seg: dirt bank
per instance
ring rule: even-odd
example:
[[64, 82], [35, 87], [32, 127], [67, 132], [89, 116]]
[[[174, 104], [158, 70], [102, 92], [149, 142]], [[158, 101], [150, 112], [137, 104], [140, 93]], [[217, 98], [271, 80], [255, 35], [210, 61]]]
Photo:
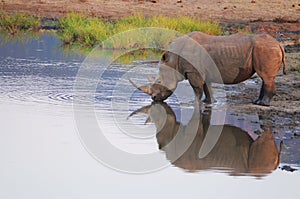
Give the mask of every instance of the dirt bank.
[[182, 0], [181, 3], [177, 3], [177, 0], [159, 0], [155, 1], [143, 0], [50, 0], [2, 0], [2, 9], [11, 12], [22, 11], [20, 12], [32, 13], [41, 16], [53, 17], [54, 18], [63, 16], [65, 13], [73, 11], [80, 12], [85, 12], [95, 16], [112, 17], [110, 18], [120, 17], [135, 13], [142, 13], [146, 15], [157, 15], [159, 14], [171, 16], [186, 15], [204, 19], [207, 20], [217, 20], [221, 21], [226, 20], [236, 20], [234, 19], [254, 21], [258, 19], [262, 20], [285, 19], [289, 21], [299, 21], [300, 17], [300, 6], [298, 0], [267, 0], [269, 1], [258, 0], [254, 3], [250, 0], [241, 0], [237, 1], [227, 0]]

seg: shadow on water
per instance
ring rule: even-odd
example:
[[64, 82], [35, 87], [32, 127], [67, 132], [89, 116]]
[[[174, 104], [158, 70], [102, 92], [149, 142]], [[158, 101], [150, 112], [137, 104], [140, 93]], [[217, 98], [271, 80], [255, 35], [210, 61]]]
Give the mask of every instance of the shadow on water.
[[[199, 109], [195, 108], [193, 115], [189, 122], [185, 125], [177, 121], [176, 115], [170, 106], [165, 103], [154, 104], [146, 106], [132, 113], [131, 116], [141, 113], [147, 114], [156, 127], [157, 131], [156, 137], [160, 149], [164, 151], [167, 159], [171, 161], [174, 166], [178, 167], [190, 172], [205, 170], [211, 170], [227, 172], [231, 175], [240, 175], [263, 176], [269, 174], [278, 167], [280, 161], [281, 145], [278, 149], [270, 129], [253, 139], [244, 129], [234, 125], [235, 121], [230, 119], [232, 124], [214, 125], [217, 121], [212, 121], [212, 110], [208, 109], [203, 112], [197, 117]], [[217, 134], [218, 129], [222, 128], [221, 133], [210, 152], [204, 157], [200, 157], [200, 151], [205, 142], [211, 142], [211, 140], [205, 140], [208, 135], [208, 128], [210, 128], [210, 134], [214, 133]], [[181, 146], [186, 142], [193, 137], [191, 130], [195, 124], [196, 119], [198, 127], [194, 138], [190, 146], [180, 155]], [[165, 122], [162, 122], [162, 115], [166, 114]]]

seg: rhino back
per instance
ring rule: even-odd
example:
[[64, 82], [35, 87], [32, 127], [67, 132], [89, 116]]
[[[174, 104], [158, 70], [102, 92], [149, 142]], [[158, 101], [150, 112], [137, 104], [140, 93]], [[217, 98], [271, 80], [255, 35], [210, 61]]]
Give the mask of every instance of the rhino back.
[[[253, 35], [241, 34], [236, 34], [229, 36], [204, 36], [200, 38], [201, 34], [194, 38], [206, 49], [206, 50], [213, 60], [219, 70], [220, 74], [222, 78], [223, 82], [216, 82], [218, 83], [233, 84], [241, 82], [251, 77], [254, 73], [252, 63]], [[210, 72], [210, 66], [206, 66], [207, 81], [215, 82], [217, 78], [215, 73]]]

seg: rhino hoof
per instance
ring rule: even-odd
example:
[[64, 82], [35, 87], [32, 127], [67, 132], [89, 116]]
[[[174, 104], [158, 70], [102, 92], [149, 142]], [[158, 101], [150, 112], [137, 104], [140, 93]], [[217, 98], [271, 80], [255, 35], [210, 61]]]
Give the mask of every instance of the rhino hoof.
[[213, 100], [212, 98], [208, 99], [210, 98], [206, 98], [201, 101], [207, 104], [211, 104], [217, 102], [217, 99], [216, 101], [213, 97]]
[[270, 106], [270, 102], [263, 101], [263, 100], [258, 99], [254, 101], [253, 100], [253, 104], [265, 106]]

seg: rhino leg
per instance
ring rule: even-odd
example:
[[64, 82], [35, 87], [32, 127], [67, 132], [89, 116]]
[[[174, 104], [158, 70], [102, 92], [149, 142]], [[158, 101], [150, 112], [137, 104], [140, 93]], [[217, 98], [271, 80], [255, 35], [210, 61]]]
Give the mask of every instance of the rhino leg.
[[201, 100], [203, 93], [204, 82], [200, 75], [199, 75], [196, 73], [187, 73], [186, 76], [190, 84], [193, 89], [195, 94], [196, 100], [197, 103], [201, 104]]
[[266, 83], [263, 79], [262, 86], [260, 92], [259, 98], [253, 102], [254, 104], [266, 106], [270, 106], [270, 101], [274, 95], [275, 93], [275, 87], [274, 80], [268, 82]]
[[210, 104], [216, 101], [213, 96], [212, 88], [211, 87], [211, 83], [207, 83], [207, 82], [202, 86], [204, 86], [203, 89], [204, 87], [205, 99], [204, 98], [203, 102]]

